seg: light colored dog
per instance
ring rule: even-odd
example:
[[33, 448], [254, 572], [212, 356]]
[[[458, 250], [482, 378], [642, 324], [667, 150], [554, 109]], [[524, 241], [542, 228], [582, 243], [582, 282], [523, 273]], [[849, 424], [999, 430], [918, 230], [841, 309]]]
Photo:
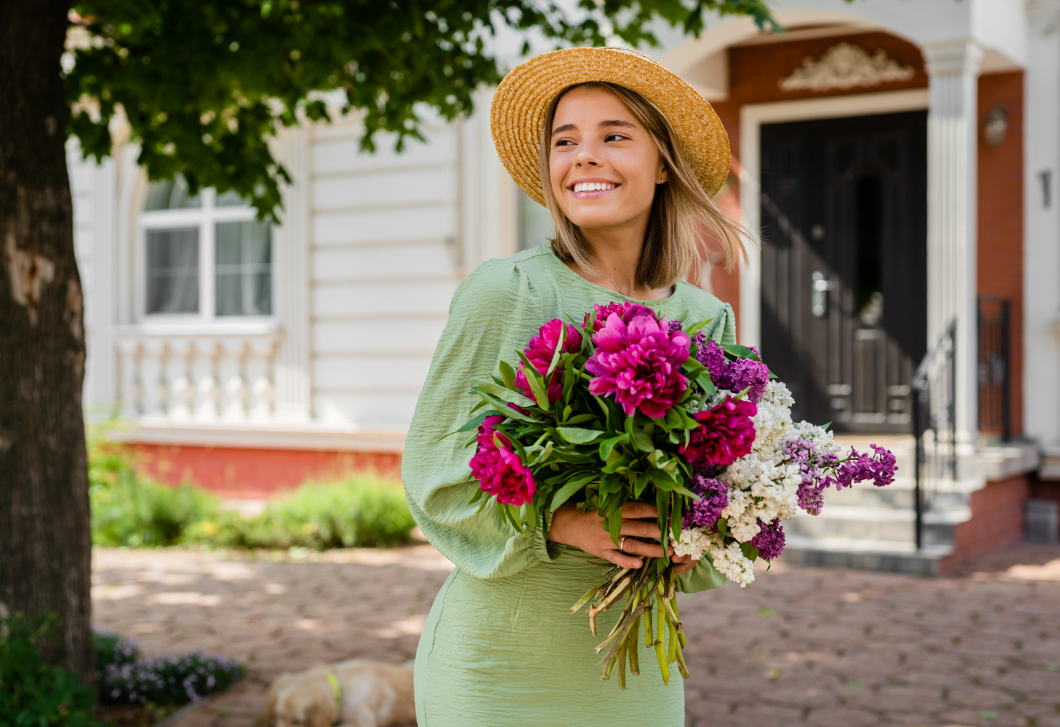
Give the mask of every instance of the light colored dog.
[[401, 666], [362, 660], [351, 660], [329, 666], [313, 668], [300, 673], [280, 675], [271, 685], [266, 697], [267, 718], [279, 727], [329, 727], [335, 723], [343, 727], [385, 727], [415, 720], [412, 662]]

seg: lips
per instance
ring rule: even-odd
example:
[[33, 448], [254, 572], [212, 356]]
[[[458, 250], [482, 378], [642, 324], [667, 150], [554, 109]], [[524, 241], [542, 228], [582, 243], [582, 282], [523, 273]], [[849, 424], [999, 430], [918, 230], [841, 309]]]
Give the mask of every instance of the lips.
[[580, 180], [570, 185], [568, 188], [572, 193], [578, 197], [593, 197], [608, 193], [621, 185], [607, 180], [598, 180], [590, 179], [588, 180]]

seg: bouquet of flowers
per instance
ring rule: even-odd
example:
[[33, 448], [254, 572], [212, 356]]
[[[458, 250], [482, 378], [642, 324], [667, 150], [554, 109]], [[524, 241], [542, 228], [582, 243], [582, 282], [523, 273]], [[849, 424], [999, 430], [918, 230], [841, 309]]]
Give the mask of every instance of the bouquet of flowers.
[[[879, 487], [894, 481], [895, 457], [875, 444], [871, 455], [853, 452], [843, 460], [827, 428], [791, 420], [792, 397], [784, 384], [774, 379], [754, 348], [718, 345], [700, 331], [710, 320], [689, 324], [686, 313], [671, 321], [644, 306], [627, 302], [596, 307], [580, 321], [555, 319], [545, 323], [520, 353], [517, 366], [501, 360], [498, 375], [474, 382], [479, 401], [461, 432], [475, 431], [470, 469], [481, 485], [472, 502], [494, 503], [505, 520], [528, 537], [546, 514], [569, 502], [584, 512], [597, 510], [617, 546], [625, 503], [639, 501], [657, 505], [663, 548], [697, 559], [708, 556], [717, 570], [743, 587], [754, 580], [754, 560], [774, 560], [785, 548], [781, 521], [793, 518], [798, 507], [814, 515], [821, 513], [824, 490], [869, 480]], [[673, 663], [685, 679], [689, 676], [682, 654], [685, 638], [675, 597], [677, 575], [671, 559], [644, 559], [640, 569], [614, 567], [569, 610], [574, 613], [586, 606], [594, 636], [597, 616], [625, 597], [625, 607], [616, 625], [598, 647], [604, 680], [618, 667], [620, 687], [625, 687], [627, 661], [633, 675], [639, 674], [639, 634], [642, 621], [646, 647], [654, 649], [665, 683]]]

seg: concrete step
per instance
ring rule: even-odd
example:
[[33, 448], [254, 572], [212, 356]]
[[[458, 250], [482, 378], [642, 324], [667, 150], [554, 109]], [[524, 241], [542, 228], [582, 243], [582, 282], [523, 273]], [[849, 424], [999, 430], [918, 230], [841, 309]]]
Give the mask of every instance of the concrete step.
[[[785, 524], [785, 531], [794, 534], [811, 539], [842, 538], [908, 543], [915, 543], [915, 512], [911, 509], [894, 509], [826, 504], [824, 510], [820, 516], [813, 516], [800, 512], [796, 517]], [[967, 507], [928, 511], [924, 517], [924, 533], [926, 542], [939, 544], [952, 543], [954, 526], [968, 520], [972, 514]]]
[[794, 534], [788, 534], [786, 548], [779, 562], [797, 565], [824, 567], [840, 567], [888, 572], [927, 575], [938, 574], [940, 561], [953, 552], [952, 547], [945, 545], [930, 545], [917, 552], [914, 543], [901, 543], [863, 538], [844, 538], [840, 537], [807, 539]]
[[[880, 488], [868, 483], [855, 483], [853, 487], [840, 490], [829, 489], [825, 494], [825, 510], [831, 504], [850, 506], [875, 507], [889, 509], [914, 509], [915, 481], [911, 478], [899, 477], [890, 485]], [[924, 501], [934, 509], [945, 509], [969, 506], [971, 493], [983, 487], [980, 480], [945, 480], [927, 480], [923, 483], [922, 490]]]

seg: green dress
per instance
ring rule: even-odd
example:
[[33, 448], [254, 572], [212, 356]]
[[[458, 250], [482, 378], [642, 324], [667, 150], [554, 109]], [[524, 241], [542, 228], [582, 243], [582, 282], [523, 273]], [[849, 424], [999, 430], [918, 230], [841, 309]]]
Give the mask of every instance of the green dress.
[[[569, 616], [568, 608], [603, 575], [602, 562], [580, 550], [546, 541], [547, 523], [528, 540], [502, 521], [491, 506], [480, 513], [469, 502], [477, 487], [468, 465], [473, 450], [462, 448], [462, 437], [440, 438], [464, 425], [475, 400], [469, 392], [472, 378], [494, 375], [502, 358], [516, 365], [517, 354], [544, 323], [565, 313], [578, 318], [595, 304], [627, 300], [625, 296], [587, 282], [555, 257], [547, 244], [502, 260], [484, 262], [461, 285], [452, 299], [448, 320], [418, 402], [405, 447], [402, 470], [407, 500], [419, 527], [431, 543], [456, 566], [435, 599], [419, 643], [415, 667], [416, 710], [419, 727], [608, 726], [682, 727], [684, 723], [683, 681], [675, 668], [669, 686], [663, 685], [654, 653], [641, 647], [641, 676], [628, 678], [625, 692], [618, 689], [617, 676], [602, 682], [594, 648], [602, 638], [591, 635], [585, 611]], [[714, 318], [705, 330], [710, 337], [725, 343], [736, 342], [732, 307], [690, 284], [679, 282], [672, 297], [659, 301], [638, 301], [671, 318], [688, 309], [692, 321]], [[721, 586], [726, 580], [706, 559], [680, 579], [680, 591], [695, 592]], [[608, 634], [621, 609], [616, 607], [597, 619], [602, 635]]]

